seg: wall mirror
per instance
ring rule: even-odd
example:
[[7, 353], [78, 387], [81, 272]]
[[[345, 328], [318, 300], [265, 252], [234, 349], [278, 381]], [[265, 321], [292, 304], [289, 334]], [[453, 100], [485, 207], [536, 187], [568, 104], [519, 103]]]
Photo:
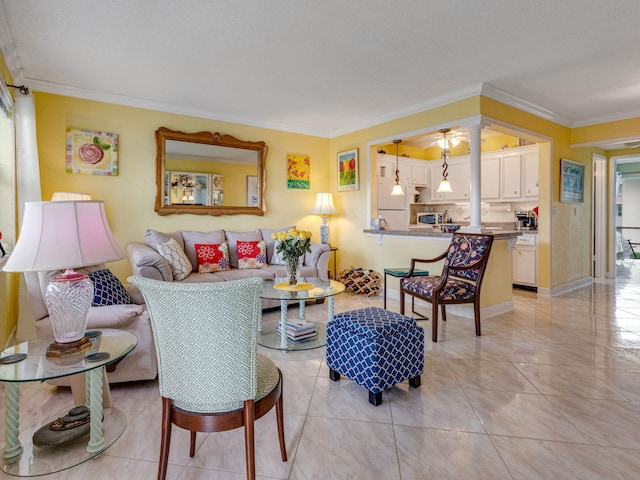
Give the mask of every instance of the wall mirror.
[[155, 210], [159, 215], [180, 214], [218, 215], [241, 214], [265, 215], [265, 162], [268, 149], [264, 141], [255, 142], [239, 140], [229, 135], [208, 132], [188, 133], [176, 131], [161, 127], [155, 132], [157, 148], [156, 169], [157, 192]]

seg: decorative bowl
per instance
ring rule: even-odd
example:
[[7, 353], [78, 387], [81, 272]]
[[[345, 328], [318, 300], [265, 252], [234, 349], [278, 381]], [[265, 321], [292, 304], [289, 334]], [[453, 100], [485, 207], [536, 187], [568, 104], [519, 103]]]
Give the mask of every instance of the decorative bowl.
[[460, 225], [456, 224], [445, 224], [440, 227], [442, 232], [449, 233], [453, 233], [457, 231], [460, 227]]

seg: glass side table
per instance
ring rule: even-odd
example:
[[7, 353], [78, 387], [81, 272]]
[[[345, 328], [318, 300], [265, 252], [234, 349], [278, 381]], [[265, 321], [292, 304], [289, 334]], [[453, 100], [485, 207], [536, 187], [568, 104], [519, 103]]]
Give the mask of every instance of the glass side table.
[[[4, 385], [6, 399], [5, 406], [5, 442], [2, 452], [1, 469], [12, 476], [37, 476], [61, 471], [84, 462], [100, 454], [120, 437], [126, 427], [126, 419], [123, 413], [113, 408], [103, 408], [103, 376], [105, 366], [121, 360], [137, 346], [136, 335], [116, 329], [101, 329], [101, 335], [90, 338], [94, 348], [80, 354], [59, 358], [46, 357], [48, 345], [54, 341], [54, 337], [42, 337], [15, 345], [4, 350], [0, 355], [0, 362], [5, 358], [10, 361], [16, 355], [27, 354], [24, 359], [11, 363], [0, 363], [0, 380]], [[19, 431], [19, 419], [20, 382], [39, 382], [62, 377], [77, 375], [86, 372], [86, 402], [90, 412], [90, 428], [88, 444], [82, 445], [82, 438], [54, 447], [40, 447], [33, 444], [32, 438], [34, 433], [52, 420], [37, 423], [22, 432]], [[66, 416], [66, 411], [55, 418]]]
[[301, 279], [300, 281], [312, 284], [313, 288], [306, 290], [287, 291], [274, 288], [277, 283], [286, 282], [286, 278], [276, 278], [275, 280], [264, 280], [264, 290], [260, 298], [267, 299], [280, 300], [281, 308], [281, 317], [278, 323], [283, 327], [279, 333], [276, 325], [263, 328], [261, 317], [259, 323], [258, 344], [264, 347], [281, 350], [307, 350], [321, 347], [326, 345], [326, 325], [320, 324], [316, 325], [317, 336], [300, 341], [294, 341], [289, 339], [286, 334], [287, 314], [289, 301], [299, 301], [299, 317], [303, 322], [305, 318], [305, 308], [307, 300], [328, 299], [328, 322], [332, 321], [334, 314], [334, 296], [345, 291], [345, 285], [335, 280], [324, 281], [317, 278]]

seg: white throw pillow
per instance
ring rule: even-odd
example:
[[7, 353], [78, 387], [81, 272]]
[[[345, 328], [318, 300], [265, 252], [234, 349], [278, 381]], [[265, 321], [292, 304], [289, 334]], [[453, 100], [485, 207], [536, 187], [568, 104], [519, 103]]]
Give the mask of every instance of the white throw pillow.
[[180, 281], [187, 277], [192, 270], [192, 264], [178, 243], [174, 238], [165, 243], [158, 244], [157, 249], [158, 253], [168, 262], [172, 269], [174, 280]]
[[277, 240], [275, 242], [275, 246], [273, 255], [270, 262], [268, 262], [272, 265], [286, 265], [287, 263], [286, 261], [282, 259], [282, 252], [280, 253], [277, 252], [277, 248], [280, 242], [281, 241]]

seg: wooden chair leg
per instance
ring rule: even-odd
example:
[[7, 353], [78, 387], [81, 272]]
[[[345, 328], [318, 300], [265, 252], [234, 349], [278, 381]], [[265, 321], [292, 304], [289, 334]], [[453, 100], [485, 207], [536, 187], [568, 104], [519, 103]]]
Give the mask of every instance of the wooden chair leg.
[[172, 400], [164, 397], [162, 399], [162, 424], [161, 441], [159, 463], [157, 480], [164, 480], [166, 477], [172, 427]]
[[480, 310], [479, 299], [477, 299], [474, 303], [474, 310], [475, 326], [476, 334], [477, 336], [481, 336], [481, 329]]
[[442, 321], [446, 321], [446, 306], [443, 304], [441, 304], [441, 311]]
[[404, 302], [405, 304], [405, 296], [404, 292], [401, 287], [399, 296], [400, 306], [400, 314], [404, 315], [405, 307]]
[[189, 451], [190, 457], [193, 457], [195, 455], [196, 437], [196, 433], [195, 431], [191, 431], [190, 434], [190, 453]]
[[432, 340], [433, 342], [437, 342], [438, 332], [438, 305], [437, 301], [433, 298], [432, 309]]
[[255, 419], [254, 400], [246, 400], [244, 403], [244, 421], [245, 443], [245, 454], [246, 460], [247, 480], [255, 480], [255, 459], [254, 436], [254, 421]]
[[[284, 428], [283, 398], [283, 394], [281, 390], [281, 393], [276, 404], [277, 425], [282, 461], [287, 462], [287, 456], [285, 439]], [[282, 379], [279, 380], [282, 382]]]

